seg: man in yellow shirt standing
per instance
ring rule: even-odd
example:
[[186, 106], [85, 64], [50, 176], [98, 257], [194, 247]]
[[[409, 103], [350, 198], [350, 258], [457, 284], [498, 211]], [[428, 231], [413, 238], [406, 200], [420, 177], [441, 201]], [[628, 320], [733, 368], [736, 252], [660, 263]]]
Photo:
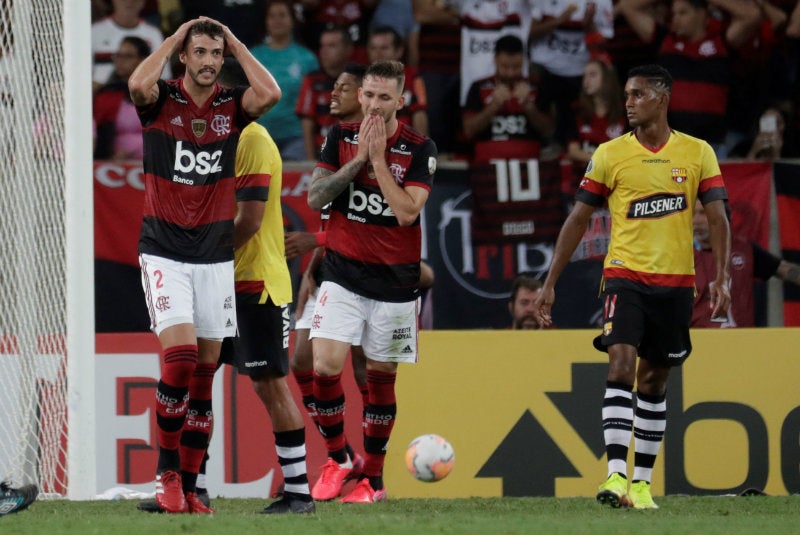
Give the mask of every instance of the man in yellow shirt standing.
[[[667, 70], [654, 64], [631, 68], [625, 88], [625, 108], [632, 132], [600, 145], [590, 161], [576, 197], [575, 205], [559, 234], [551, 266], [542, 291], [535, 304], [537, 320], [544, 328], [552, 323], [550, 313], [555, 297], [554, 286], [584, 233], [593, 210], [607, 201], [612, 219], [611, 239], [603, 270], [602, 298], [604, 302], [603, 333], [593, 341], [596, 348], [609, 354], [609, 369], [602, 413], [609, 477], [599, 488], [597, 500], [615, 507], [657, 508], [650, 491], [652, 471], [666, 428], [666, 385], [670, 367], [681, 365], [692, 351], [689, 331], [695, 290], [692, 222], [695, 203], [699, 198], [708, 216], [716, 274], [711, 291], [712, 317], [726, 316], [730, 302], [728, 265], [730, 248], [730, 230], [723, 206], [727, 196], [716, 157], [707, 142], [671, 129], [666, 121], [673, 80]], [[632, 434], [634, 438], [635, 464], [629, 492], [626, 460]], [[633, 383], [638, 385], [634, 404]]]

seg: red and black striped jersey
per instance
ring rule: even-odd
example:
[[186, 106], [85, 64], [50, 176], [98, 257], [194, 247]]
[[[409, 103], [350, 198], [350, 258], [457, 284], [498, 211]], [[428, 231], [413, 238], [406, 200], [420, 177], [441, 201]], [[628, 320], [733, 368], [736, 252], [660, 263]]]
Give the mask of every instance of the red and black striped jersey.
[[[421, 230], [419, 218], [411, 226], [400, 226], [394, 213], [385, 199], [369, 165], [365, 165], [350, 184], [331, 204], [330, 220], [327, 225], [327, 245], [324, 267], [325, 278], [367, 298], [393, 302], [413, 301], [418, 295], [419, 265], [421, 257]], [[431, 190], [436, 165], [437, 151], [434, 142], [407, 125], [400, 122], [396, 133], [388, 139], [385, 154], [387, 164], [398, 185], [402, 187], [415, 186]], [[322, 148], [320, 161], [316, 166], [335, 172], [357, 155], [360, 123], [339, 123], [332, 127]]]
[[241, 130], [253, 120], [242, 108], [241, 100], [246, 87], [228, 89], [217, 85], [214, 94], [201, 106], [197, 106], [184, 91], [182, 79], [168, 81], [158, 80], [159, 98], [155, 103], [137, 108], [143, 128], [144, 151], [145, 197], [139, 251], [183, 262], [209, 263], [233, 260], [233, 224], [235, 204], [235, 154]]
[[[664, 36], [657, 61], [670, 72], [673, 78], [673, 83], [669, 107], [669, 122], [671, 127], [714, 144], [722, 142], [726, 134], [726, 115], [731, 74], [727, 46], [723, 38], [723, 33], [718, 21], [711, 19], [705, 37], [697, 41], [679, 38], [672, 31]], [[660, 27], [663, 36], [666, 30]]]

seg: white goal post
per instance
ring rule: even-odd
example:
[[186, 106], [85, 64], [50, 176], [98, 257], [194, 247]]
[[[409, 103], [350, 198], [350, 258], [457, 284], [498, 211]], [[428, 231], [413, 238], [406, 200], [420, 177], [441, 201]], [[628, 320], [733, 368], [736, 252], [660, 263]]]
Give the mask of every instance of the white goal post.
[[96, 471], [94, 375], [94, 286], [91, 94], [90, 4], [87, 0], [0, 0], [0, 216], [0, 425], [0, 478], [13, 484], [38, 483], [41, 494], [88, 500], [96, 494]]

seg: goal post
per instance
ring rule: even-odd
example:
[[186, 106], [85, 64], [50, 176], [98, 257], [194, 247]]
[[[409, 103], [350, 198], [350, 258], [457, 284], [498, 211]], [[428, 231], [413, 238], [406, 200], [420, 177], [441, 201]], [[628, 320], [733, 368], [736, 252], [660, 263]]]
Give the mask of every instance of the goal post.
[[96, 493], [94, 349], [93, 212], [91, 104], [90, 4], [84, 0], [0, 0], [0, 159], [3, 169], [0, 175], [0, 389], [0, 479], [16, 484], [37, 483], [41, 493], [79, 499], [92, 498]]
[[64, 144], [65, 160], [65, 178], [67, 284], [66, 319], [67, 345], [68, 422], [68, 498], [73, 499], [88, 499], [96, 496], [96, 423], [95, 376], [94, 245], [92, 144], [85, 141], [92, 139], [91, 24], [90, 2], [83, 0], [59, 0], [64, 2], [63, 25], [64, 32], [65, 130]]

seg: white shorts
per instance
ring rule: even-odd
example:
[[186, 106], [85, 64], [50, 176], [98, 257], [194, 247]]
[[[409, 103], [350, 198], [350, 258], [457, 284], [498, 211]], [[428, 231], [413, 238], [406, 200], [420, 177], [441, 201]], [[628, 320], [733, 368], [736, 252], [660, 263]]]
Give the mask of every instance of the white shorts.
[[[310, 330], [312, 324], [316, 303], [316, 299], [319, 289], [316, 290], [318, 291], [310, 295], [307, 301], [301, 317], [296, 319], [295, 330], [302, 330], [300, 329]], [[360, 336], [350, 341], [351, 345], [360, 345]]]
[[142, 282], [151, 322], [151, 330], [158, 335], [165, 329], [171, 326], [188, 323], [194, 324], [197, 338], [214, 339], [218, 340], [236, 335], [236, 315], [233, 261], [207, 264], [197, 264], [180, 262], [148, 254], [140, 254], [139, 259], [142, 275]]
[[419, 300], [399, 303], [379, 301], [361, 296], [329, 281], [324, 281], [318, 291], [318, 296], [311, 327], [310, 338], [324, 338], [349, 343], [359, 339], [366, 355], [370, 359], [381, 362], [416, 362], [418, 357], [418, 328]]
[[317, 292], [310, 294], [304, 308], [302, 315], [295, 320], [295, 330], [302, 329], [310, 330], [315, 306]]

